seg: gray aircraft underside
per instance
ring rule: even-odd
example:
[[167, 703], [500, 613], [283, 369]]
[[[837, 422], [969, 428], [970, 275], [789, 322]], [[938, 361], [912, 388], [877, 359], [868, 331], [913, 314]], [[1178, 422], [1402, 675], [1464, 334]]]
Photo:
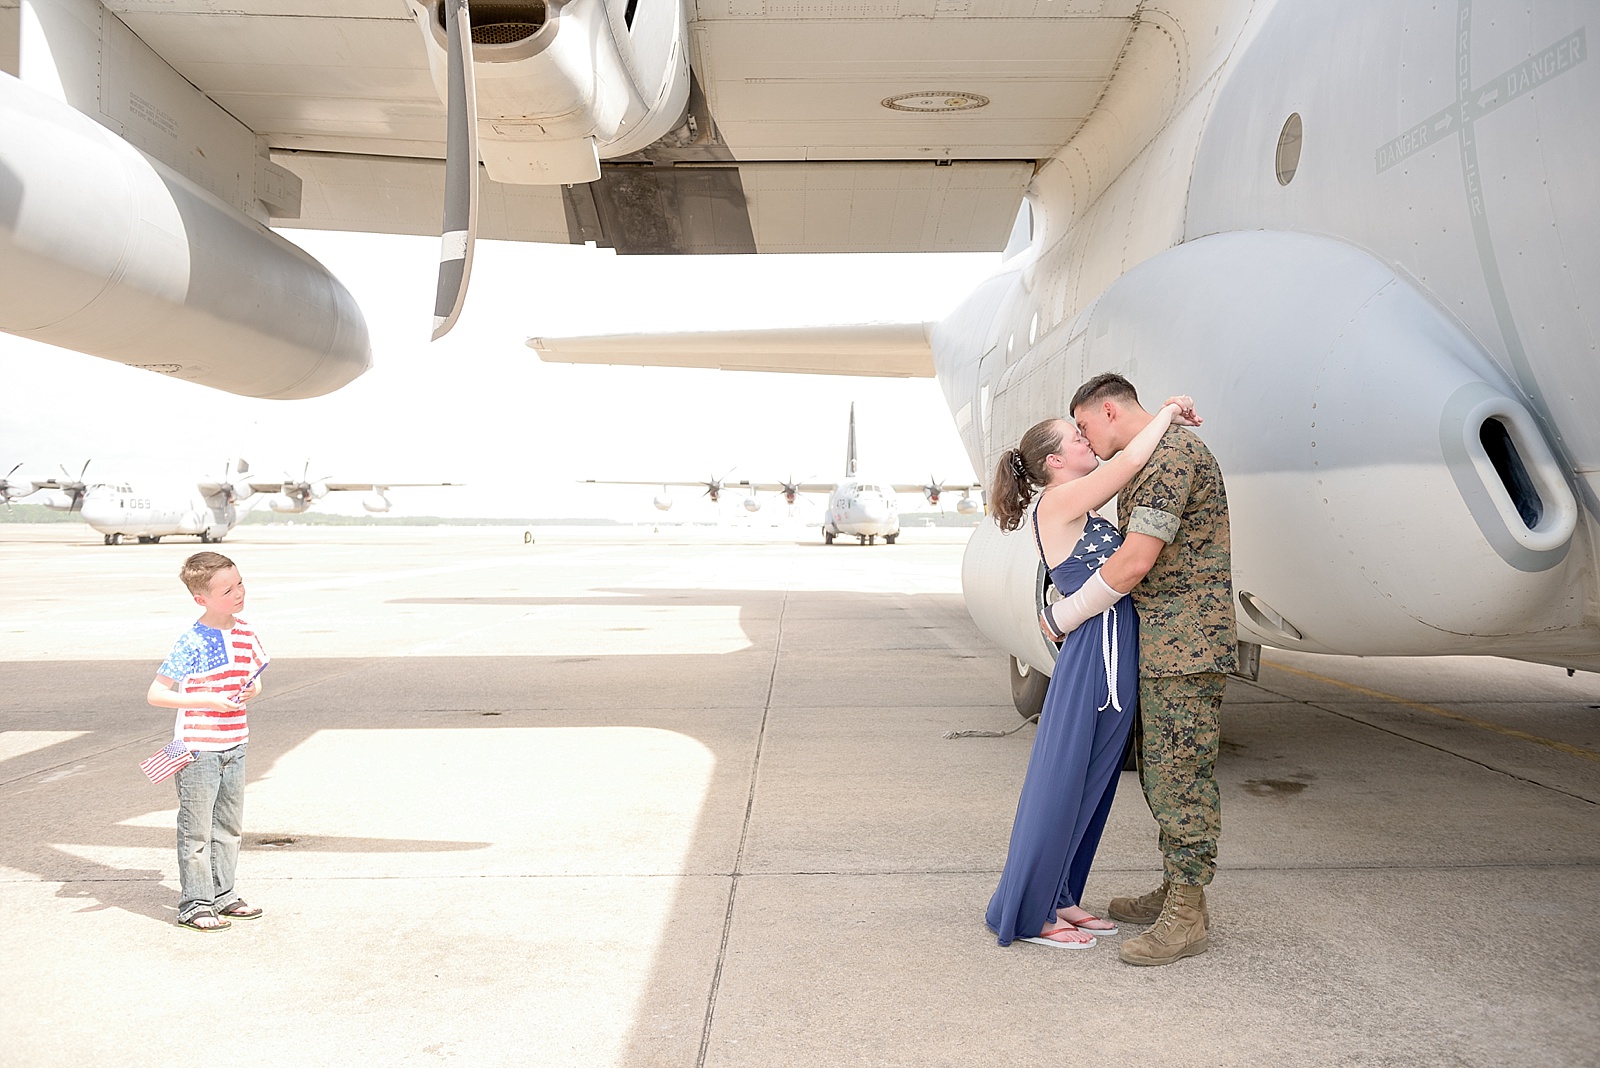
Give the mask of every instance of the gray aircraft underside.
[[[1242, 639], [1290, 648], [1371, 655], [1485, 653], [1600, 670], [1595, 541], [1600, 505], [1596, 309], [1600, 307], [1600, 75], [1586, 40], [1600, 0], [1356, 0], [1340, 4], [1235, 0], [851, 0], [576, 1], [551, 9], [534, 0], [475, 8], [506, 23], [473, 47], [480, 187], [476, 236], [596, 244], [625, 253], [1006, 250], [1001, 270], [944, 322], [742, 332], [739, 336], [534, 338], [544, 359], [938, 377], [976, 472], [1098, 371], [1121, 370], [1149, 397], [1194, 394], [1229, 489]], [[341, 284], [269, 225], [439, 234], [445, 182], [446, 21], [421, 0], [237, 0], [0, 0], [0, 82], [0, 325], [9, 331], [246, 395], [296, 397], [336, 390], [369, 364], [365, 323]], [[1048, 671], [1052, 653], [1031, 622], [1041, 583], [1032, 541], [981, 525], [963, 568], [968, 607], [984, 632], [1022, 664]]]

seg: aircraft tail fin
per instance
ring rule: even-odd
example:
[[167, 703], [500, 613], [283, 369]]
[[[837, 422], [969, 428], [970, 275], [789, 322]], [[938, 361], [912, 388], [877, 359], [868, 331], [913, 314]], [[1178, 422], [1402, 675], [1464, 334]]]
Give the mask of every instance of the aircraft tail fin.
[[530, 337], [526, 343], [546, 362], [711, 368], [734, 370], [892, 377], [934, 377], [930, 337], [934, 323], [910, 323], [882, 323], [678, 333], [600, 335], [577, 337]]
[[854, 478], [857, 474], [857, 452], [854, 402], [851, 403], [847, 444], [846, 478]]

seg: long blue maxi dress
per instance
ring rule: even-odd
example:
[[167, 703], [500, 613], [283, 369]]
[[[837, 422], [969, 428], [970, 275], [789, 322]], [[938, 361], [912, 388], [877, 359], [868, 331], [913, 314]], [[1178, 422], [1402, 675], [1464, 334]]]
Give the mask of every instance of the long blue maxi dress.
[[[1112, 802], [1136, 708], [1138, 667], [1138, 625], [1131, 598], [1124, 596], [1115, 606], [1069, 633], [1061, 646], [1045, 698], [1013, 826], [1008, 855], [998, 887], [987, 908], [986, 922], [1004, 946], [1017, 938], [1037, 936], [1055, 917], [1055, 910], [1079, 903]], [[1091, 513], [1073, 553], [1049, 572], [1052, 582], [1064, 595], [1074, 593], [1110, 556], [1123, 541], [1113, 523]], [[1035, 537], [1039, 541], [1036, 513], [1033, 520]]]

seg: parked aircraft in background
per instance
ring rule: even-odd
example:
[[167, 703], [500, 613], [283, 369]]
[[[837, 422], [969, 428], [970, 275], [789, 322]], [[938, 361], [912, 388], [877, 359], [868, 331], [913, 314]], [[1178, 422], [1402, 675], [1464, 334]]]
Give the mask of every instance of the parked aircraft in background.
[[650, 482], [623, 480], [584, 480], [590, 484], [633, 485], [660, 485], [663, 491], [652, 500], [656, 509], [666, 512], [674, 505], [667, 486], [704, 487], [704, 496], [717, 503], [729, 489], [746, 493], [741, 505], [751, 513], [761, 510], [763, 494], [781, 495], [789, 505], [794, 505], [802, 494], [828, 494], [821, 527], [825, 544], [831, 544], [839, 537], [855, 537], [860, 544], [874, 544], [881, 537], [886, 544], [895, 544], [900, 532], [898, 493], [921, 493], [931, 505], [938, 506], [945, 491], [962, 493], [956, 509], [963, 515], [977, 514], [982, 507], [970, 494], [982, 488], [974, 483], [944, 484], [932, 477], [928, 483], [895, 484], [873, 481], [859, 475], [854, 404], [850, 407], [844, 479], [837, 482], [792, 481], [782, 482], [760, 482], [714, 477], [705, 481], [675, 482]]
[[[1305, 651], [1364, 654], [1492, 654], [1600, 670], [1600, 360], [1600, 222], [1592, 189], [1600, 164], [1600, 71], [1586, 43], [1597, 0], [1346, 0], [1112, 0], [1027, 5], [992, 0], [691, 4], [678, 0], [506, 0], [471, 12], [464, 0], [407, 0], [405, 14], [357, 0], [286, 6], [277, 0], [25, 0], [1, 9], [0, 120], [0, 328], [249, 396], [304, 397], [337, 389], [368, 366], [366, 325], [346, 290], [319, 265], [260, 224], [443, 235], [436, 328], [456, 316], [475, 236], [593, 244], [623, 253], [1005, 251], [1000, 272], [943, 322], [662, 337], [534, 339], [544, 359], [939, 377], [975, 471], [983, 472], [1036, 419], [1061, 414], [1076, 385], [1099, 370], [1124, 371], [1149, 395], [1195, 394], [1228, 481], [1241, 638]], [[1050, 670], [1052, 651], [1032, 622], [1042, 585], [1032, 543], [984, 523], [970, 543], [963, 579], [972, 616], [1022, 672]]]
[[[256, 481], [248, 480], [249, 464], [243, 460], [225, 466], [221, 480], [196, 482], [190, 486], [121, 482], [86, 483], [87, 461], [78, 476], [31, 481], [32, 491], [44, 494], [38, 502], [54, 510], [80, 513], [89, 526], [102, 534], [106, 545], [117, 545], [132, 537], [142, 544], [155, 543], [168, 536], [196, 536], [203, 544], [221, 540], [248, 510], [238, 505], [261, 494], [273, 511], [296, 514], [305, 512], [314, 502], [330, 492], [366, 492], [361, 504], [368, 512], [385, 513], [392, 506], [386, 494], [392, 487], [451, 486], [455, 483], [350, 483], [308, 479], [309, 464], [298, 479]], [[8, 500], [28, 494], [8, 493]]]

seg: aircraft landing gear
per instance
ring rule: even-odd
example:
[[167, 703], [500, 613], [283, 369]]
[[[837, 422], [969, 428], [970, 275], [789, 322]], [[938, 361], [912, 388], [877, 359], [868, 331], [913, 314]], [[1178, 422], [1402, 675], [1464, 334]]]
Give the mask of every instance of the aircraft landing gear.
[[108, 546], [120, 545], [122, 542], [122, 534], [108, 534], [104, 536], [104, 544]]
[[884, 539], [886, 544], [891, 545], [895, 544], [899, 533], [886, 535], [885, 534]]
[[202, 544], [211, 544], [214, 540], [207, 531], [202, 531], [199, 536], [199, 539]]
[[158, 544], [161, 540], [160, 536], [138, 536], [138, 544]]
[[1031, 719], [1041, 713], [1050, 677], [1019, 661], [1015, 656], [1009, 656], [1011, 688], [1014, 706], [1024, 719]]
[[823, 530], [824, 545], [832, 545], [834, 542], [835, 536], [831, 531]]

